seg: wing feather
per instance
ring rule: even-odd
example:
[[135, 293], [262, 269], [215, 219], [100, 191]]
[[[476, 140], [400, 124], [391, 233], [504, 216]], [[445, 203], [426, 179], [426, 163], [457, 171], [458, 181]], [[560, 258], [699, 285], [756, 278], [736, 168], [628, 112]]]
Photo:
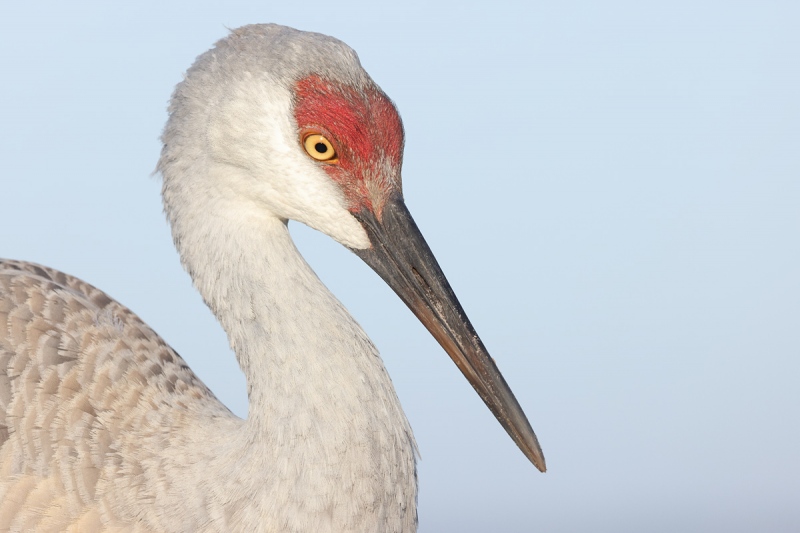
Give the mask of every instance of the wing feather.
[[[110, 484], [129, 483], [132, 487], [158, 463], [155, 448], [128, 454], [137, 441], [152, 443], [167, 440], [165, 436], [200, 418], [235, 418], [166, 343], [135, 314], [94, 287], [62, 272], [28, 262], [0, 260], [0, 530], [63, 529], [70, 523], [112, 523], [114, 517], [104, 516], [114, 505], [100, 505], [102, 494]], [[144, 499], [154, 496], [141, 494]]]

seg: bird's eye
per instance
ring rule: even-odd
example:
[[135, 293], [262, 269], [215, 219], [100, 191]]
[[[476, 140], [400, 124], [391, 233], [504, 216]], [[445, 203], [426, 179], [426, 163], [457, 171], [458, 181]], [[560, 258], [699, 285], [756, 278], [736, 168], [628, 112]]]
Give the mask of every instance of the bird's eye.
[[316, 160], [331, 163], [336, 162], [337, 158], [337, 154], [330, 141], [325, 136], [315, 133], [306, 135], [303, 139], [303, 144], [304, 148], [309, 155]]

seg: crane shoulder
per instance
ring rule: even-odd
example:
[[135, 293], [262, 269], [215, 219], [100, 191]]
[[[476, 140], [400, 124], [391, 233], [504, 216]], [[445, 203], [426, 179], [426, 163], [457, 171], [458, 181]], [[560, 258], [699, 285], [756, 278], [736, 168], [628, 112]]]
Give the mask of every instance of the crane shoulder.
[[[111, 487], [128, 478], [135, 487], [145, 478], [157, 479], [164, 460], [158, 452], [175, 443], [175, 434], [191, 438], [191, 427], [210, 419], [236, 419], [168, 345], [135, 314], [93, 286], [57, 270], [26, 262], [0, 259], [0, 531], [55, 529], [83, 521], [88, 528], [102, 517], [87, 512], [102, 498], [113, 497]], [[107, 502], [106, 509], [127, 507], [126, 502]], [[66, 522], [49, 524], [49, 518], [58, 517]], [[143, 498], [152, 498], [154, 494], [139, 494]]]

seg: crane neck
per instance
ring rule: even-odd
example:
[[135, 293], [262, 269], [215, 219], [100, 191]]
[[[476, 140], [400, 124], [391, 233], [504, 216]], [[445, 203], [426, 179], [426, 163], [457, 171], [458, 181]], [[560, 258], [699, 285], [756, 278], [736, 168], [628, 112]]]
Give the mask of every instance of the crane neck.
[[[231, 346], [246, 377], [250, 404], [248, 421], [253, 431], [273, 432], [276, 426], [283, 432], [294, 425], [298, 435], [307, 433], [312, 420], [323, 420], [324, 410], [364, 410], [364, 402], [385, 401], [397, 402], [393, 388], [375, 348], [361, 328], [341, 304], [321, 282], [297, 250], [290, 236], [286, 221], [267, 216], [238, 227], [235, 234], [228, 235], [222, 242], [241, 251], [238, 255], [229, 252], [218, 254], [233, 259], [210, 270], [213, 279], [204, 282], [205, 276], [197, 272], [196, 279], [205, 299], [227, 332]], [[367, 397], [354, 397], [365, 378], [371, 390]], [[311, 417], [297, 416], [307, 410]], [[251, 232], [241, 230], [249, 226], [256, 230]]]
[[[416, 447], [412, 433], [378, 352], [358, 324], [318, 278], [294, 246], [285, 220], [271, 213], [267, 207], [224, 188], [229, 176], [217, 176], [198, 158], [194, 172], [163, 164], [165, 209], [182, 262], [202, 296], [223, 327], [246, 378], [249, 403], [248, 419], [234, 428], [219, 425], [219, 442], [214, 444], [218, 475], [247, 471], [250, 475], [230, 479], [230, 499], [256, 530], [275, 509], [281, 509], [279, 516], [304, 523], [315, 520], [319, 527], [296, 530], [337, 531], [412, 531], [416, 523]], [[246, 509], [257, 509], [252, 515]]]
[[[229, 205], [217, 198], [213, 204], [186, 209], [177, 218], [172, 216], [173, 233], [183, 261], [199, 291], [224, 328], [248, 383], [249, 414], [243, 429], [241, 455], [271, 460], [262, 466], [274, 477], [276, 467], [286, 469], [276, 475], [291, 478], [298, 464], [328, 472], [314, 482], [324, 494], [348, 479], [369, 479], [380, 487], [360, 487], [370, 499], [392, 484], [415, 488], [415, 442], [389, 377], [373, 344], [339, 301], [326, 288], [300, 254], [290, 236], [286, 222], [263, 209]], [[416, 491], [405, 496], [408, 512], [413, 512]]]

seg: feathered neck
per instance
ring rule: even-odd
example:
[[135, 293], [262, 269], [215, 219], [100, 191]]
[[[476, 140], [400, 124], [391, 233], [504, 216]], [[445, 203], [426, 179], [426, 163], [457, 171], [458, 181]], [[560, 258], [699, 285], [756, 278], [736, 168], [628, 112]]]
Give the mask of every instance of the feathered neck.
[[412, 531], [416, 523], [416, 487], [415, 446], [411, 430], [378, 353], [361, 328], [307, 265], [291, 240], [286, 222], [258, 206], [237, 205], [219, 196], [194, 194], [181, 199], [179, 208], [173, 209], [176, 199], [165, 192], [166, 207], [180, 255], [198, 290], [223, 326], [248, 383], [249, 414], [235, 449], [227, 451], [264, 476], [251, 476], [259, 485], [240, 491], [254, 502], [281, 502], [283, 519], [295, 519], [319, 531], [369, 530], [372, 525], [396, 524], [396, 531]]

